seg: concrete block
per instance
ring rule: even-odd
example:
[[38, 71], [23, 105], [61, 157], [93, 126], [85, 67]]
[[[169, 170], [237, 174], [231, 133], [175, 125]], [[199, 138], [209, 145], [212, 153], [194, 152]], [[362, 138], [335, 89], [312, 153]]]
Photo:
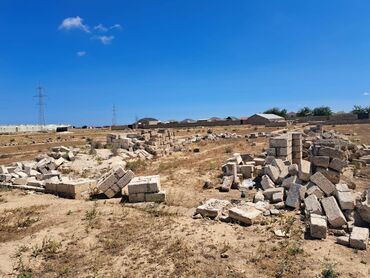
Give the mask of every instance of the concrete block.
[[302, 160], [301, 163], [299, 173], [299, 179], [303, 181], [308, 181], [310, 179], [311, 173], [311, 164], [310, 162], [306, 160]]
[[275, 186], [274, 182], [272, 181], [268, 175], [263, 175], [261, 179], [261, 185], [264, 190], [266, 190], [270, 188], [274, 188]]
[[318, 199], [316, 196], [317, 195], [311, 194], [313, 195], [310, 195], [304, 199], [305, 209], [305, 210], [311, 214], [312, 214], [322, 215], [322, 208]]
[[251, 225], [262, 215], [262, 211], [259, 210], [252, 207], [251, 208], [245, 209], [237, 208], [233, 208], [229, 210], [229, 217], [232, 219], [240, 222], [247, 225]]
[[230, 202], [226, 200], [210, 199], [203, 204], [197, 207], [196, 212], [196, 213], [200, 214], [204, 217], [214, 218], [220, 215], [223, 209], [231, 204]]
[[114, 174], [115, 173], [110, 173], [108, 176], [98, 183], [98, 188], [103, 192], [108, 191], [106, 190], [113, 186], [118, 180]]
[[274, 203], [278, 203], [283, 201], [284, 200], [284, 196], [283, 192], [276, 192], [278, 193], [274, 193], [272, 196], [272, 202]]
[[299, 168], [297, 164], [291, 164], [293, 165], [289, 165], [288, 170], [288, 172], [290, 176], [294, 176], [298, 175], [299, 171]]
[[336, 238], [336, 243], [341, 245], [349, 247], [350, 241], [350, 239], [348, 235], [344, 235], [346, 236], [340, 236]]
[[326, 218], [320, 215], [311, 214], [310, 217], [310, 233], [311, 237], [321, 239], [323, 239], [327, 237], [327, 223]]
[[326, 147], [321, 147], [318, 152], [318, 155], [321, 156], [329, 156], [331, 158], [337, 158], [341, 160], [344, 160], [345, 158], [345, 153], [342, 151], [334, 148]]
[[361, 250], [366, 250], [369, 237], [369, 228], [353, 227], [350, 237], [349, 242], [350, 243], [350, 247]]
[[272, 198], [273, 194], [278, 193], [283, 193], [284, 195], [284, 188], [280, 187], [278, 188], [269, 188], [263, 191], [263, 194], [266, 200], [272, 200]]
[[342, 172], [343, 168], [348, 164], [346, 162], [341, 160], [337, 158], [333, 158], [329, 165], [329, 169], [330, 168], [338, 172]]
[[155, 202], [159, 203], [161, 202], [165, 202], [166, 199], [166, 195], [164, 191], [161, 191], [157, 193], [145, 193], [145, 201], [148, 202]]
[[354, 208], [354, 197], [352, 192], [348, 187], [346, 184], [338, 184], [334, 187], [336, 188], [334, 194], [342, 210], [353, 210]]
[[129, 202], [133, 203], [140, 202], [145, 202], [145, 193], [132, 193], [130, 194], [129, 195]]
[[134, 177], [134, 173], [130, 170], [128, 170], [117, 182], [118, 187], [122, 189], [123, 188], [128, 184], [130, 183], [130, 182]]
[[239, 168], [240, 173], [242, 174], [244, 179], [249, 179], [249, 178], [253, 179], [254, 177], [254, 166], [252, 165], [240, 165]]
[[327, 196], [329, 196], [334, 192], [335, 188], [334, 184], [329, 180], [320, 172], [316, 172], [315, 174], [310, 177], [310, 181], [317, 185]]
[[320, 199], [324, 197], [324, 193], [318, 186], [314, 185], [314, 186], [309, 187], [306, 192], [307, 197], [308, 196], [310, 195], [314, 195], [319, 199]]
[[124, 176], [126, 172], [120, 165], [119, 167], [116, 168], [118, 169], [115, 169], [114, 173], [116, 176], [116, 177], [118, 180]]
[[338, 204], [333, 196], [330, 197], [322, 198], [321, 202], [324, 210], [327, 217], [328, 221], [332, 227], [337, 228], [339, 228], [346, 224], [347, 224], [347, 222], [341, 210], [340, 209]]
[[128, 192], [130, 196], [130, 194], [141, 193], [154, 193], [159, 192], [160, 188], [160, 179], [158, 175], [156, 176], [145, 176], [137, 177], [133, 178], [127, 186], [128, 186]]
[[301, 189], [302, 185], [298, 184], [292, 184], [287, 194], [287, 197], [285, 202], [286, 206], [297, 209], [299, 209], [300, 205], [300, 201]]
[[269, 176], [273, 182], [277, 182], [277, 181], [279, 178], [280, 173], [278, 168], [274, 166], [270, 165], [266, 165], [264, 169], [265, 173], [265, 174]]
[[285, 147], [285, 148], [288, 147], [289, 142], [287, 138], [277, 137], [273, 138], [270, 138], [269, 143], [270, 147], [280, 148]]
[[297, 176], [291, 176], [289, 177], [284, 179], [282, 183], [282, 186], [287, 189], [289, 189], [291, 186], [292, 185], [296, 183], [297, 183], [298, 179]]
[[104, 193], [108, 198], [113, 198], [118, 192], [113, 190], [112, 188], [108, 188]]
[[311, 158], [311, 162], [314, 166], [318, 166], [326, 168], [329, 166], [330, 161], [330, 157], [328, 156], [314, 156]]

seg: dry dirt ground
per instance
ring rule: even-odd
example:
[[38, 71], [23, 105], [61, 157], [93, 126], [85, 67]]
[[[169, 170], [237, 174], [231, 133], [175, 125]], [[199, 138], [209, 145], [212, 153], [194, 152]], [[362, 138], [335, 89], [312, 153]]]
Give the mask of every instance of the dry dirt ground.
[[[304, 240], [304, 225], [296, 211], [286, 211], [281, 216], [267, 217], [259, 223], [248, 227], [204, 219], [192, 219], [195, 208], [202, 201], [213, 197], [225, 199], [240, 199], [240, 192], [235, 190], [228, 193], [221, 193], [214, 189], [203, 190], [204, 179], [210, 179], [217, 185], [221, 165], [234, 152], [259, 153], [266, 145], [266, 139], [261, 138], [248, 142], [244, 139], [226, 140], [199, 143], [200, 153], [190, 151], [179, 153], [150, 162], [133, 164], [136, 174], [160, 174], [162, 186], [168, 193], [167, 204], [129, 204], [121, 202], [120, 198], [108, 200], [103, 199], [86, 201], [62, 199], [52, 195], [13, 190], [0, 192], [0, 277], [217, 277], [337, 277], [321, 275], [339, 273], [341, 277], [370, 277], [370, 251], [357, 251], [335, 244], [335, 236], [330, 236], [325, 240]], [[340, 129], [353, 134], [362, 141], [369, 141], [370, 126], [352, 126], [326, 127], [330, 129]], [[370, 172], [367, 168], [364, 175], [356, 181], [360, 190], [369, 185]], [[276, 228], [290, 233], [290, 238], [280, 238], [274, 235]], [[241, 133], [252, 132], [254, 128], [228, 127], [228, 131], [234, 130]], [[182, 130], [178, 135], [185, 135], [200, 131], [196, 130]], [[251, 190], [246, 197], [251, 199], [254, 194]]]

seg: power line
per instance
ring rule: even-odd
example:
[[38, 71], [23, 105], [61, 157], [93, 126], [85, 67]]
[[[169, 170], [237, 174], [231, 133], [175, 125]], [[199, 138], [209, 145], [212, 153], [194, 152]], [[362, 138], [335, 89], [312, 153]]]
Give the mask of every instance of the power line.
[[37, 105], [39, 106], [38, 119], [38, 124], [41, 126], [45, 126], [45, 122], [44, 105], [45, 107], [44, 97], [46, 96], [44, 93], [44, 89], [39, 82], [39, 86], [36, 89], [37, 93], [34, 97], [38, 98], [38, 100]]

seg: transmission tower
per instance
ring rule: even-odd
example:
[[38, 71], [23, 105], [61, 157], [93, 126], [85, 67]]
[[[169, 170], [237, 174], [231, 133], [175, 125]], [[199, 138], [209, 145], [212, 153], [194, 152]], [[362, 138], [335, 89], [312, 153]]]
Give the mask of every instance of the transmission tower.
[[45, 95], [44, 92], [44, 88], [39, 84], [40, 85], [36, 88], [37, 94], [33, 97], [36, 97], [38, 100], [37, 104], [39, 107], [38, 124], [41, 126], [45, 126], [45, 121], [44, 108], [45, 104], [44, 99]]
[[116, 109], [115, 104], [113, 104], [112, 113], [113, 114], [112, 121], [112, 126], [116, 126], [117, 124], [117, 120]]

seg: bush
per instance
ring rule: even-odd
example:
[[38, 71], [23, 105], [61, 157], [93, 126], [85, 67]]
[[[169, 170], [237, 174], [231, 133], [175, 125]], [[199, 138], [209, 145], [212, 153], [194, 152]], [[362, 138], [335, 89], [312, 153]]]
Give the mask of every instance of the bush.
[[286, 109], [282, 109], [280, 110], [279, 108], [275, 107], [270, 109], [269, 109], [264, 112], [266, 114], [274, 114], [282, 117], [287, 118], [287, 111]]
[[320, 107], [317, 107], [313, 109], [313, 115], [316, 116], [328, 116], [332, 115], [332, 111], [330, 107], [324, 106]]
[[314, 113], [313, 112], [309, 107], [304, 107], [297, 112], [297, 117], [303, 117], [310, 116]]

